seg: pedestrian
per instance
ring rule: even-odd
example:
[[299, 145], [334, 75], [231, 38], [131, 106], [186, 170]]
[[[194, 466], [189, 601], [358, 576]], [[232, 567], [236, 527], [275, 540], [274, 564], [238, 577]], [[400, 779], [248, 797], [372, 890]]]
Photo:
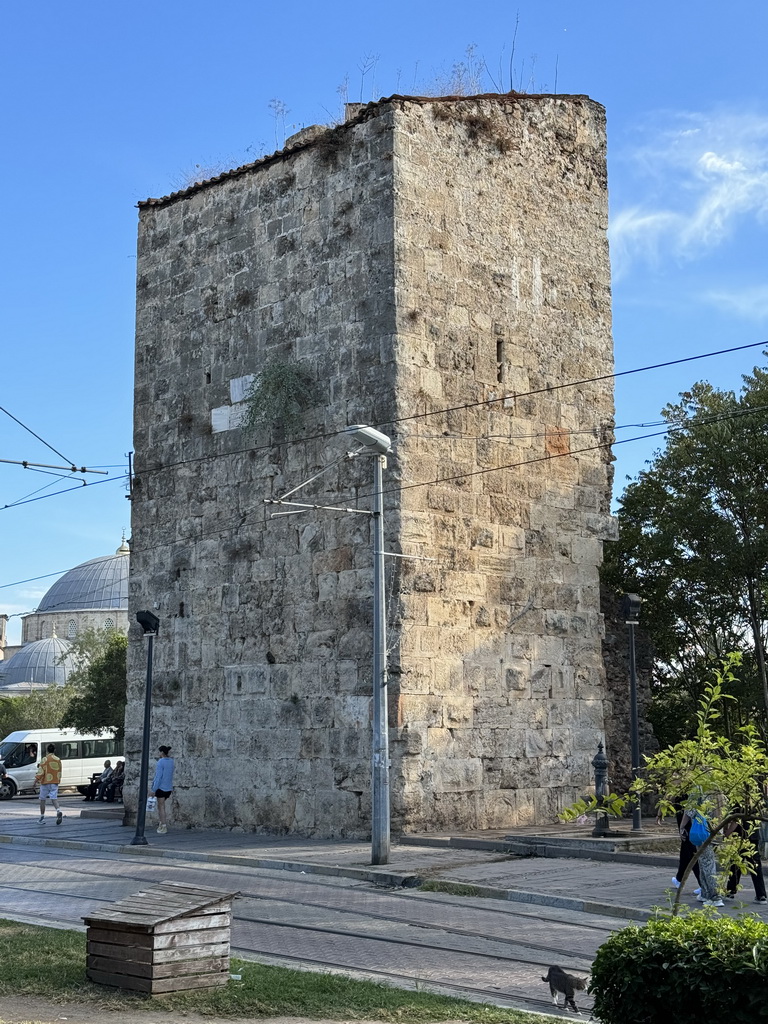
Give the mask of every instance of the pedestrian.
[[[705, 845], [709, 837], [709, 828], [704, 815], [700, 809], [703, 796], [698, 797], [690, 796], [689, 805], [685, 810], [682, 817], [680, 829], [681, 838], [688, 838], [699, 854], [698, 863], [701, 892], [696, 898], [706, 906], [717, 907], [725, 906], [719, 895], [717, 888], [717, 867], [714, 850], [712, 844]], [[695, 831], [691, 827], [696, 822], [706, 824], [706, 837], [697, 842]]]
[[46, 806], [46, 802], [49, 798], [56, 811], [56, 824], [61, 825], [63, 815], [58, 802], [58, 787], [61, 779], [62, 767], [61, 761], [55, 753], [55, 746], [52, 742], [47, 747], [47, 752], [40, 762], [35, 778], [40, 785], [39, 799], [40, 807], [40, 814], [39, 823], [44, 823]]
[[155, 774], [150, 795], [157, 798], [157, 807], [159, 822], [157, 834], [167, 834], [166, 800], [172, 795], [174, 770], [175, 766], [174, 759], [170, 757], [170, 747], [161, 745], [158, 749], [161, 755], [157, 762]]
[[[677, 827], [680, 834], [680, 845], [678, 867], [676, 872], [672, 879], [672, 884], [675, 889], [680, 887], [686, 869], [695, 855], [695, 848], [689, 839], [687, 829], [683, 834], [682, 827], [682, 822], [687, 794], [683, 794], [674, 799], [673, 804], [675, 811]], [[693, 864], [692, 871], [696, 879], [700, 884], [700, 870], [698, 861]], [[697, 897], [701, 892], [700, 885], [692, 891]], [[657, 821], [660, 825], [662, 820], [660, 816]]]
[[[745, 862], [753, 883], [755, 894], [755, 902], [763, 904], [768, 902], [760, 852], [760, 839], [759, 826], [753, 822], [748, 825], [743, 820], [734, 823], [726, 830], [725, 835], [730, 835], [735, 833], [742, 838], [749, 836], [751, 850], [745, 858]], [[741, 870], [738, 866], [733, 865], [730, 872], [727, 885], [726, 898], [734, 899], [738, 891], [741, 875]]]

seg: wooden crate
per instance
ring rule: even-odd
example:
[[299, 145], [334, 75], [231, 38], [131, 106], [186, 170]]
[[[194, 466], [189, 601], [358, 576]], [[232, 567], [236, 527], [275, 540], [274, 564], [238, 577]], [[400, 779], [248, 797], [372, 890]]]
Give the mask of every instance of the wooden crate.
[[82, 918], [87, 926], [87, 977], [95, 983], [154, 995], [169, 992], [211, 987], [226, 984], [229, 974], [231, 919], [231, 903], [237, 892], [223, 892], [209, 887], [166, 881], [99, 909]]

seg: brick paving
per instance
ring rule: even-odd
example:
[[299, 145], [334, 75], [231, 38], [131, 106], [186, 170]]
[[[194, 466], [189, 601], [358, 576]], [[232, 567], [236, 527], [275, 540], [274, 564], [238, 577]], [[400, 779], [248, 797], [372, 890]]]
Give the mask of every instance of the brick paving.
[[[233, 943], [241, 955], [313, 969], [337, 971], [544, 1011], [552, 1008], [541, 977], [551, 962], [585, 974], [600, 943], [628, 917], [643, 920], [651, 908], [665, 903], [675, 858], [634, 856], [635, 864], [613, 859], [513, 858], [495, 849], [466, 849], [445, 845], [393, 844], [390, 865], [372, 869], [369, 844], [307, 840], [219, 831], [173, 829], [162, 838], [148, 830], [149, 847], [128, 847], [133, 832], [115, 820], [79, 819], [79, 801], [68, 799], [63, 826], [37, 823], [36, 802], [19, 800], [0, 805], [0, 876], [4, 913], [24, 919], [78, 926], [82, 915], [102, 903], [110, 902], [169, 877], [239, 889], [243, 896], [236, 903]], [[487, 899], [401, 888], [413, 874], [475, 885], [501, 898]], [[728, 904], [722, 912], [730, 915], [744, 908]], [[746, 906], [768, 915], [768, 908]], [[590, 1006], [585, 995], [578, 1003]]]

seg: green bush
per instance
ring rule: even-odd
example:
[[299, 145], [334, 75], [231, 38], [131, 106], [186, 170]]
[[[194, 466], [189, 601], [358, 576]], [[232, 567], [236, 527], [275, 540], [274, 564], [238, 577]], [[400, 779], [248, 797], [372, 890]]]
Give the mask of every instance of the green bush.
[[643, 927], [631, 926], [615, 934], [600, 947], [593, 965], [590, 991], [595, 998], [594, 1016], [605, 1024], [666, 1024], [670, 1021], [689, 1022], [726, 1021], [730, 1024], [752, 1024], [765, 1017], [768, 976], [768, 925], [755, 916], [747, 915], [734, 919], [696, 912], [685, 916], [652, 920]]

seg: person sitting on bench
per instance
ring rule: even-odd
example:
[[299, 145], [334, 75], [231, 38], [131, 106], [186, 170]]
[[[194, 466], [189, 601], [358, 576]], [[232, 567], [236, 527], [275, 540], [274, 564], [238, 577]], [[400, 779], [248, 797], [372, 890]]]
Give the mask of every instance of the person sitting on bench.
[[94, 775], [92, 778], [84, 799], [84, 802], [97, 800], [101, 798], [103, 790], [107, 783], [114, 773], [109, 759], [104, 762], [104, 769], [100, 775]]
[[124, 761], [118, 761], [113, 774], [104, 787], [101, 799], [111, 803], [122, 799], [122, 789], [124, 781]]

